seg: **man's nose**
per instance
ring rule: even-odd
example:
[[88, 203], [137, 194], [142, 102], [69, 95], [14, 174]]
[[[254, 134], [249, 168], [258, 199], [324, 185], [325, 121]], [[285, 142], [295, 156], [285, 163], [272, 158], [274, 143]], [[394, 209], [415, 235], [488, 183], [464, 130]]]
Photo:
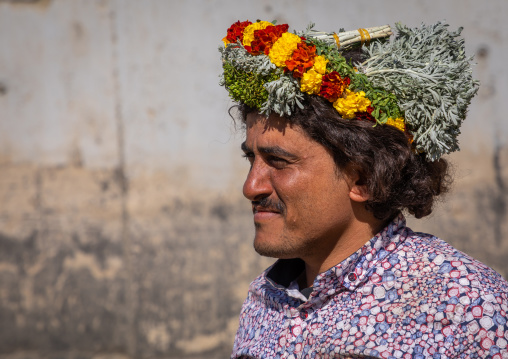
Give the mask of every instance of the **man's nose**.
[[271, 184], [270, 173], [269, 168], [260, 161], [255, 160], [252, 165], [245, 182], [243, 188], [243, 193], [246, 198], [252, 201], [259, 200], [263, 198], [267, 197], [272, 193], [273, 189]]

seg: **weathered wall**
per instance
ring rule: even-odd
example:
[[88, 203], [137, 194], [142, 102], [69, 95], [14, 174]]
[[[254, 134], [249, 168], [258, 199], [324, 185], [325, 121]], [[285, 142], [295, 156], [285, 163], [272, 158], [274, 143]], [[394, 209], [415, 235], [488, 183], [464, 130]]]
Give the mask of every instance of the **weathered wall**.
[[449, 157], [456, 164], [456, 188], [430, 219], [410, 222], [414, 228], [435, 233], [508, 276], [507, 206], [508, 194], [508, 124], [503, 117], [508, 80], [505, 65], [508, 28], [504, 17], [508, 9], [505, 0], [493, 0], [481, 3], [467, 0], [443, 1], [282, 1], [206, 1], [36, 0], [0, 1], [0, 358], [224, 358], [230, 350], [239, 312], [249, 281], [272, 261], [253, 254], [251, 217], [247, 201], [241, 198], [241, 183], [247, 169], [238, 152], [241, 134], [235, 134], [226, 111], [230, 104], [225, 91], [216, 85], [220, 71], [217, 48], [228, 26], [238, 19], [275, 19], [301, 29], [312, 19], [320, 29], [331, 31], [401, 21], [409, 25], [446, 19], [454, 29], [463, 24], [468, 53], [477, 55], [476, 77], [483, 83], [461, 135], [462, 152]]

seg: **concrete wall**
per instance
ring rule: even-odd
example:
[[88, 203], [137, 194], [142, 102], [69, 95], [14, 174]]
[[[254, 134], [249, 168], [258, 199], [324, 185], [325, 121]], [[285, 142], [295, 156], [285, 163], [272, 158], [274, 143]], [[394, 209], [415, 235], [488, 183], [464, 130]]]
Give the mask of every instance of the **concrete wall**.
[[463, 25], [468, 53], [477, 55], [476, 77], [483, 83], [463, 130], [460, 153], [450, 156], [456, 167], [456, 188], [430, 219], [409, 222], [416, 229], [433, 232], [508, 276], [507, 206], [508, 176], [507, 122], [504, 117], [508, 82], [506, 69], [508, 25], [505, 20], [507, 1], [351, 1], [298, 0], [294, 1], [52, 0], [0, 0], [0, 358], [223, 358], [228, 356], [236, 328], [238, 312], [249, 282], [272, 260], [258, 257], [251, 248], [253, 230], [248, 202], [241, 197], [241, 186], [248, 167], [238, 152], [242, 133], [236, 133], [226, 112], [231, 104], [225, 91], [217, 85], [220, 66], [217, 48], [229, 25], [239, 19], [276, 19], [300, 30], [311, 20], [322, 30], [351, 29], [401, 21], [412, 26], [446, 19], [453, 29]]

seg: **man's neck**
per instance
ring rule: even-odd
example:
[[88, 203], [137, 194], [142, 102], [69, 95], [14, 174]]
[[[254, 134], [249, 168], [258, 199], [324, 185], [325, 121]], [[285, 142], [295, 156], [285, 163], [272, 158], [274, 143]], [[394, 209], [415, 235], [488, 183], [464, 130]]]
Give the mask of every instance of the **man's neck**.
[[363, 246], [385, 226], [383, 222], [377, 220], [371, 223], [363, 222], [358, 222], [346, 233], [333, 243], [331, 247], [320, 252], [318, 252], [308, 258], [302, 258], [305, 263], [305, 282], [302, 277], [299, 282], [300, 289], [312, 286], [315, 279], [320, 273], [324, 272], [345, 260]]

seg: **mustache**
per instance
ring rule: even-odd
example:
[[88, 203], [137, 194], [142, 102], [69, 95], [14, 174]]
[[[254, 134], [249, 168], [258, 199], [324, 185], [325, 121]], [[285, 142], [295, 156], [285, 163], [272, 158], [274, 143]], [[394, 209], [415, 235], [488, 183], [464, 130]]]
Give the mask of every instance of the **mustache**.
[[286, 209], [285, 205], [282, 201], [270, 199], [269, 197], [265, 197], [260, 200], [256, 201], [252, 201], [253, 210], [257, 212], [257, 207], [261, 207], [263, 210], [268, 211], [278, 212], [284, 215], [286, 213]]

